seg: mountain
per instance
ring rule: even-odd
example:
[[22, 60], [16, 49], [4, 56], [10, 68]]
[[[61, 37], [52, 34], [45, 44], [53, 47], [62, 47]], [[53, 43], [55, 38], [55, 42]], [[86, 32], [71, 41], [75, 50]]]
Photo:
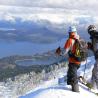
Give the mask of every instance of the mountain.
[[[40, 42], [44, 43], [42, 42], [48, 43], [50, 40], [50, 42], [54, 42], [56, 41], [64, 35], [63, 30], [52, 27], [52, 25], [49, 21], [45, 20], [40, 21], [36, 22], [28, 21], [23, 22], [19, 19], [18, 18], [15, 24], [11, 23], [13, 22], [5, 21], [0, 21], [0, 39], [6, 41], [11, 41], [9, 40], [16, 41], [24, 41], [42, 43]], [[38, 39], [40, 40], [37, 40]]]
[[[10, 21], [2, 20], [0, 20], [0, 40], [2, 40], [7, 42], [14, 41], [12, 42], [20, 41], [24, 41], [39, 43], [52, 43], [57, 41], [63, 38], [65, 37], [63, 36], [68, 36], [67, 31], [68, 33], [68, 28], [70, 24], [71, 23], [67, 23], [66, 21], [62, 23], [58, 24], [59, 23], [55, 23], [45, 19], [38, 19], [35, 21], [22, 21], [21, 18], [16, 18], [14, 23]], [[79, 35], [85, 39], [89, 39], [86, 28], [88, 24], [91, 19], [91, 18], [87, 20], [88, 19], [84, 19], [84, 20], [81, 18], [75, 18], [80, 22], [77, 26]], [[84, 36], [85, 33], [88, 36]], [[84, 21], [85, 25], [83, 24]], [[40, 40], [35, 40], [38, 39]], [[82, 20], [83, 22], [81, 22]], [[84, 26], [81, 26], [82, 25]]]

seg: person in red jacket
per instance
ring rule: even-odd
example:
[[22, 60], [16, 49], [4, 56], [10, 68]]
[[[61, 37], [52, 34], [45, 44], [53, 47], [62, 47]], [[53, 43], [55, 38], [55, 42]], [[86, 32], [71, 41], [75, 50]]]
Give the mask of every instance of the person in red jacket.
[[69, 26], [69, 32], [68, 30], [69, 36], [69, 37], [66, 42], [64, 46], [64, 50], [62, 54], [62, 49], [61, 51], [60, 47], [56, 49], [56, 53], [57, 55], [66, 56], [68, 53], [69, 55], [69, 61], [67, 75], [67, 84], [70, 85], [71, 85], [72, 89], [72, 91], [77, 92], [79, 92], [79, 88], [78, 81], [77, 71], [80, 66], [81, 62], [75, 55], [76, 49], [76, 40], [80, 40], [79, 35], [77, 33], [76, 27], [75, 26], [71, 26], [70, 28]]
[[68, 34], [69, 32], [69, 37], [64, 46], [64, 51], [65, 49], [64, 54], [66, 57], [66, 54], [69, 54], [69, 62], [68, 66], [67, 79], [67, 84], [70, 85], [71, 85], [72, 89], [72, 91], [77, 92], [79, 92], [79, 88], [78, 81], [77, 71], [80, 66], [80, 64], [81, 62], [75, 58], [75, 57], [70, 54], [71, 53], [73, 53], [74, 55], [75, 49], [75, 40], [78, 39], [79, 41], [79, 34], [78, 36], [77, 31], [75, 27], [76, 26], [71, 26], [70, 28], [69, 26], [69, 30]]
[[56, 53], [57, 55], [66, 56], [67, 54], [69, 55], [68, 62], [69, 60], [67, 75], [67, 84], [70, 85], [71, 85], [72, 89], [72, 91], [77, 92], [79, 92], [79, 88], [78, 81], [77, 71], [79, 68], [82, 61], [86, 61], [85, 60], [87, 56], [87, 50], [88, 46], [86, 42], [82, 39], [81, 39], [77, 33], [76, 27], [75, 26], [71, 26], [70, 28], [69, 26], [69, 32], [68, 30], [69, 36], [64, 46], [64, 51], [61, 50], [60, 47], [57, 49], [56, 48]]

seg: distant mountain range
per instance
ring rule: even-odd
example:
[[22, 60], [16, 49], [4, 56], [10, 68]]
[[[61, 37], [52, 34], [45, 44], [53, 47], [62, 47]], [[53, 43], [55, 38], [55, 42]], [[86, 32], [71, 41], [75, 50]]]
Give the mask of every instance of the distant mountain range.
[[[48, 19], [41, 19], [38, 17], [33, 17], [31, 20], [27, 20], [23, 21], [23, 19], [18, 17], [16, 18], [15, 16], [14, 22], [12, 21], [6, 20], [2, 20], [1, 18], [0, 23], [0, 41], [8, 41], [6, 42], [13, 41], [25, 41], [40, 43], [48, 43], [55, 42], [63, 38], [64, 38], [65, 35], [69, 35], [66, 33], [68, 30], [68, 26], [71, 25], [71, 21], [72, 20], [68, 21], [65, 15], [65, 18], [63, 17], [65, 21], [64, 21], [57, 23], [53, 21], [49, 21], [51, 20], [47, 18]], [[77, 16], [73, 17], [72, 22], [73, 20], [76, 24], [78, 28], [80, 35], [82, 35], [83, 37], [85, 31], [86, 33], [86, 26], [95, 21], [93, 19], [92, 17], [75, 17]], [[56, 22], [56, 19], [54, 17], [52, 20], [54, 19]], [[58, 19], [59, 19], [60, 18], [55, 17]], [[58, 22], [59, 20], [57, 20]], [[52, 14], [51, 15], [52, 17]], [[34, 18], [34, 21], [33, 19]]]
[[49, 22], [50, 21], [44, 20], [35, 22], [33, 21], [26, 21], [22, 22], [21, 19], [17, 18], [15, 23], [14, 23], [10, 21], [4, 21], [4, 20], [2, 21], [1, 19], [0, 24], [0, 40], [6, 40], [7, 42], [7, 40], [11, 41], [9, 40], [13, 41], [11, 40], [16, 41], [28, 41], [35, 42], [37, 41], [35, 40], [41, 40], [36, 42], [38, 42], [48, 42], [49, 40], [54, 41], [54, 40], [56, 41], [61, 37], [64, 35], [64, 31], [63, 27], [62, 30], [60, 27], [56, 27], [59, 25], [51, 26], [54, 25]]

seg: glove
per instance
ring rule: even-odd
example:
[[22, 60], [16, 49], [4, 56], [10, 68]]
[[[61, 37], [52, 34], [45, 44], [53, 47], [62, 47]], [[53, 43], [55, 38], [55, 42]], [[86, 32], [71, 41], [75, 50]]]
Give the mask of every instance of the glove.
[[88, 42], [87, 45], [88, 45], [88, 49], [92, 49], [93, 47], [92, 43], [90, 42]]
[[61, 55], [61, 51], [62, 52], [60, 47], [58, 47], [55, 52], [55, 54], [60, 56]]
[[77, 69], [81, 68], [80, 67], [80, 65], [77, 65]]

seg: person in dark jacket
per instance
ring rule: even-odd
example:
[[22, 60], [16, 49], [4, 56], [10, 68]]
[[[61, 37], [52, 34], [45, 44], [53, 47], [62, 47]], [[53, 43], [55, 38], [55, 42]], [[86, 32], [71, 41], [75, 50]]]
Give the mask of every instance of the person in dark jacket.
[[88, 42], [88, 47], [93, 51], [95, 59], [95, 62], [94, 67], [92, 71], [92, 76], [91, 80], [93, 87], [93, 88], [97, 88], [98, 90], [98, 32], [95, 26], [94, 25], [90, 25], [89, 27], [88, 25], [88, 32], [90, 35], [91, 42]]

